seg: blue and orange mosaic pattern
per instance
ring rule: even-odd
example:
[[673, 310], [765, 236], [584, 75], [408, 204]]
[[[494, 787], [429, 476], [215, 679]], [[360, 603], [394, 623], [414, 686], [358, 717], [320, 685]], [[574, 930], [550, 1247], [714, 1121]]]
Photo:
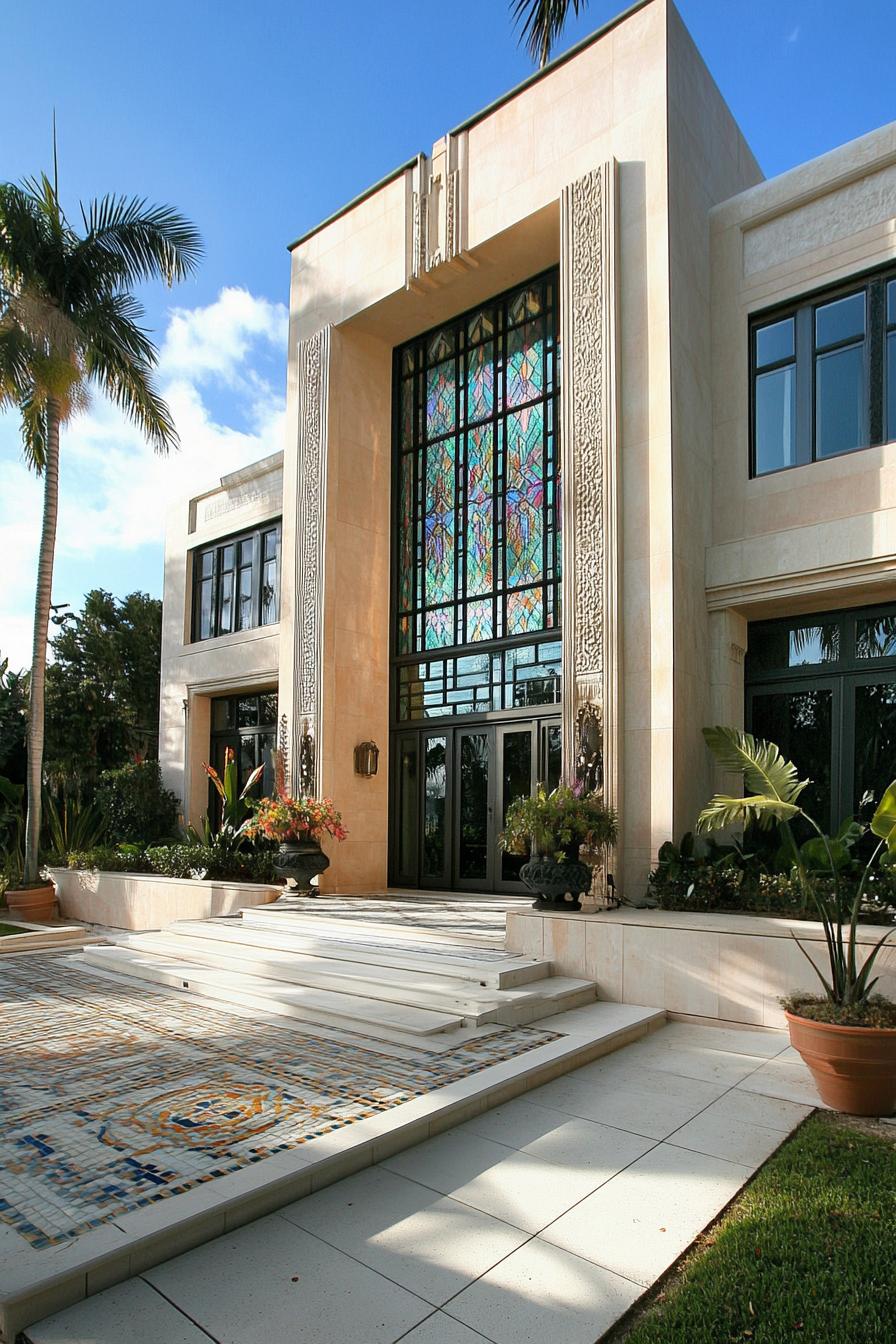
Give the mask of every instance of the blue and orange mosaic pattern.
[[36, 1249], [58, 1246], [135, 1209], [172, 1196], [366, 1118], [556, 1039], [556, 1034], [532, 1028], [503, 1029], [440, 1053], [414, 1046], [390, 1049], [373, 1040], [343, 1033], [306, 1031], [237, 1015], [195, 999], [94, 976], [74, 962], [52, 955], [9, 958], [0, 968], [0, 1000], [4, 1041], [0, 1088], [0, 1223], [11, 1227]]

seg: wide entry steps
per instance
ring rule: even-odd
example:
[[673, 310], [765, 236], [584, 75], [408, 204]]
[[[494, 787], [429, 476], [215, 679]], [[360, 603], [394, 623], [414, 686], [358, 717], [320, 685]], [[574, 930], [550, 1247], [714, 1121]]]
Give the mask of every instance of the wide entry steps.
[[114, 945], [86, 948], [82, 958], [97, 969], [323, 1026], [346, 1027], [394, 1040], [434, 1038], [444, 1046], [477, 1029], [522, 1025], [596, 1001], [594, 982], [553, 975], [550, 961], [507, 954], [495, 947], [481, 948], [462, 943], [436, 942], [431, 934], [385, 928], [272, 907], [243, 911], [241, 917], [177, 922], [160, 931], [130, 936]]

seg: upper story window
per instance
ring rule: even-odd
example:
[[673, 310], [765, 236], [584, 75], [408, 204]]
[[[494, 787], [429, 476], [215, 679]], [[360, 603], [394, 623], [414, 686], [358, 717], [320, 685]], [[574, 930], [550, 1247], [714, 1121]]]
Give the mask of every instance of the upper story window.
[[771, 317], [756, 319], [751, 326], [752, 436], [751, 474], [756, 476], [846, 453], [896, 438], [896, 279], [878, 275], [806, 301]]
[[249, 532], [227, 538], [195, 551], [193, 558], [192, 639], [198, 641], [274, 623], [279, 619], [279, 565], [281, 526], [279, 521]]

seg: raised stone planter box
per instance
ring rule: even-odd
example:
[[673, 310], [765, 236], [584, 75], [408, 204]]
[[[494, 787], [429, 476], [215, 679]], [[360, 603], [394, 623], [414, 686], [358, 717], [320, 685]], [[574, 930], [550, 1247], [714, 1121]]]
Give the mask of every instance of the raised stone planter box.
[[168, 878], [164, 876], [53, 868], [47, 870], [55, 885], [61, 913], [65, 917], [110, 927], [131, 930], [156, 930], [180, 919], [202, 919], [238, 913], [241, 908], [272, 903], [282, 894], [282, 886], [220, 881]]
[[[595, 980], [600, 999], [663, 1008], [673, 1013], [765, 1027], [787, 1026], [779, 998], [799, 990], [820, 992], [820, 984], [792, 936], [797, 935], [824, 973], [827, 962], [821, 923], [749, 915], [704, 914], [623, 908], [615, 911], [566, 913], [525, 910], [507, 914], [507, 951], [552, 959], [558, 974]], [[896, 933], [878, 959], [878, 992], [896, 999]], [[858, 929], [862, 961], [884, 931], [883, 926], [865, 925]]]

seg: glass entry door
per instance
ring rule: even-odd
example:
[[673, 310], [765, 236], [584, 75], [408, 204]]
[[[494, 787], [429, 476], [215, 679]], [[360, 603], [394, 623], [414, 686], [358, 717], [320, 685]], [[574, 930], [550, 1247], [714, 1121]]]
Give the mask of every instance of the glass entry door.
[[392, 877], [393, 884], [489, 893], [524, 891], [518, 873], [527, 857], [502, 853], [498, 844], [508, 805], [518, 796], [529, 796], [540, 781], [552, 789], [560, 779], [560, 726], [557, 720], [523, 720], [448, 728], [404, 731], [396, 735], [393, 780]]

